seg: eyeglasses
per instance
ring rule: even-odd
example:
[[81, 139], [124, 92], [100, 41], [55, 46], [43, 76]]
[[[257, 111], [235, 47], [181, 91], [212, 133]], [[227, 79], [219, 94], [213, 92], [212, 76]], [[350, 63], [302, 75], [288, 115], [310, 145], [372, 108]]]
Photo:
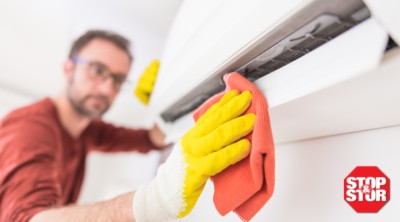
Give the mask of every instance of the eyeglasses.
[[119, 90], [124, 83], [127, 82], [126, 78], [126, 74], [121, 74], [113, 73], [108, 69], [106, 65], [102, 64], [101, 62], [91, 61], [76, 57], [73, 57], [72, 60], [75, 64], [80, 64], [87, 65], [88, 67], [88, 74], [95, 80], [99, 82], [102, 82], [110, 78], [113, 80], [113, 85], [115, 89]]

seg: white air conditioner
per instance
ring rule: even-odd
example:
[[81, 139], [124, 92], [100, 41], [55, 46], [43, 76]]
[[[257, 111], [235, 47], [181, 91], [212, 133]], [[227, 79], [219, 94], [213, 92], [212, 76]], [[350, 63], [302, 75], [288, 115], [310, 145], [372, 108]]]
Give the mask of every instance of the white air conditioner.
[[[305, 139], [370, 128], [380, 127], [393, 120], [383, 119], [370, 124], [364, 122], [360, 126], [352, 125], [348, 128], [344, 127], [333, 127], [330, 123], [337, 125], [355, 117], [350, 111], [346, 116], [340, 115], [336, 119], [334, 113], [338, 107], [345, 106], [346, 98], [357, 91], [356, 87], [349, 92], [335, 92], [322, 100], [330, 100], [329, 104], [337, 108], [333, 110], [324, 110], [331, 106], [317, 107], [303, 106], [296, 108], [295, 116], [289, 115], [292, 103], [299, 103], [331, 87], [368, 73], [373, 75], [380, 64], [385, 65], [387, 59], [382, 60], [388, 41], [387, 31], [371, 17], [370, 10], [361, 0], [319, 0], [309, 1], [299, 0], [267, 1], [263, 0], [237, 1], [221, 0], [217, 1], [188, 1], [184, 2], [170, 33], [163, 58], [159, 76], [151, 102], [151, 108], [162, 117], [161, 125], [170, 132], [172, 140], [185, 131], [191, 124], [190, 112], [212, 95], [224, 89], [222, 77], [225, 73], [237, 71], [253, 81], [264, 91], [271, 109], [271, 120], [276, 141], [281, 142]], [[319, 109], [318, 116], [310, 115], [315, 108]], [[382, 90], [378, 89], [374, 97], [378, 97]], [[313, 104], [324, 104], [314, 100]], [[355, 115], [364, 118], [368, 116]], [[319, 119], [329, 120], [320, 122]]]

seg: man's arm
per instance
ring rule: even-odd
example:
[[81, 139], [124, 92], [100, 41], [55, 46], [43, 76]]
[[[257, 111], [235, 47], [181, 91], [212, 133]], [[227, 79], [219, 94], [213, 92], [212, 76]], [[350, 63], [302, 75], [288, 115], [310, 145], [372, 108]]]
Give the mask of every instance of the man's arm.
[[[53, 134], [52, 129], [47, 120], [35, 117], [29, 118], [22, 118], [18, 117], [8, 118], [0, 124], [0, 221], [5, 222], [52, 221], [123, 221], [130, 222], [135, 221], [132, 212], [132, 202], [134, 193], [129, 193], [104, 202], [80, 206], [75, 205], [63, 206], [72, 200], [64, 199], [63, 182], [59, 175], [61, 172], [58, 165], [61, 160], [58, 158], [60, 150], [54, 143], [57, 134]], [[63, 173], [69, 174], [70, 170]]]
[[85, 133], [88, 146], [90, 151], [111, 152], [132, 151], [136, 151], [145, 153], [153, 149], [159, 149], [158, 145], [154, 143], [158, 140], [155, 138], [151, 138], [151, 134], [149, 130], [141, 129], [135, 129], [115, 126], [111, 124], [101, 121], [93, 121], [89, 126]]
[[[72, 205], [48, 209], [40, 212], [31, 218], [30, 222], [51, 222], [55, 221], [62, 222], [68, 222], [73, 221], [78, 222], [82, 221], [87, 222], [95, 221], [96, 222], [107, 222], [111, 221], [126, 222], [136, 222], [132, 208], [132, 204], [135, 192], [131, 192], [112, 199], [92, 204], [82, 205]], [[149, 139], [159, 148], [165, 147], [164, 140], [165, 134], [155, 125], [149, 132]]]
[[77, 222], [108, 222], [112, 221], [125, 222], [135, 222], [134, 215], [132, 211], [132, 201], [134, 197], [135, 193], [131, 192], [117, 197], [113, 199], [93, 204], [79, 206], [73, 205], [57, 208], [53, 208], [42, 211], [38, 213], [33, 217], [31, 218], [30, 222], [68, 222], [72, 221]]

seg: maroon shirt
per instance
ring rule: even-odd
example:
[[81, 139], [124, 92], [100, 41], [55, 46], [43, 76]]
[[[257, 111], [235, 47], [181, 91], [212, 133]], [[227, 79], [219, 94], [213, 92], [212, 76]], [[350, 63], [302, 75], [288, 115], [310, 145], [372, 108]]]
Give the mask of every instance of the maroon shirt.
[[125, 151], [134, 151], [145, 152], [155, 148], [149, 139], [147, 130], [136, 130], [112, 126], [102, 121], [93, 121], [82, 134], [80, 138], [76, 139], [72, 138], [62, 126], [54, 103], [47, 98], [29, 106], [13, 111], [0, 121], [0, 222], [26, 222], [37, 213], [50, 207], [57, 207], [72, 203], [77, 200], [83, 180], [85, 160], [89, 151], [104, 151], [108, 152]]

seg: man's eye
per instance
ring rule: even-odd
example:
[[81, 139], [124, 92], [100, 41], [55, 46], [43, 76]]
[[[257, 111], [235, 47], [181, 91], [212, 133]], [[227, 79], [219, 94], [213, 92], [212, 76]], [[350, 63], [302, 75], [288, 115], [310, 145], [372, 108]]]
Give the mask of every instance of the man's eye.
[[91, 69], [93, 73], [94, 74], [98, 76], [100, 76], [104, 75], [104, 73], [105, 69], [102, 67], [97, 65], [93, 65]]

